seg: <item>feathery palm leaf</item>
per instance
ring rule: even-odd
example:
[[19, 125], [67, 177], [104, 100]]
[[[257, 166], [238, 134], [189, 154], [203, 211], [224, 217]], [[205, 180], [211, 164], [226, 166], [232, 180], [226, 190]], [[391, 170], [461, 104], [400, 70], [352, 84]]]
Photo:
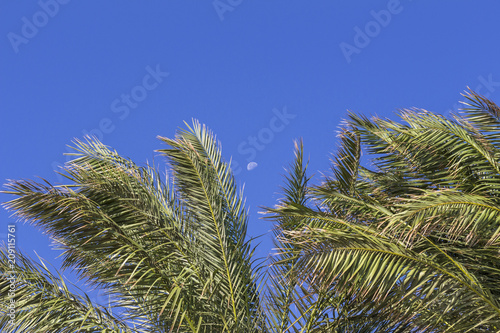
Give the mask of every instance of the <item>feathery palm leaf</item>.
[[[0, 253], [0, 270], [7, 274], [0, 276], [0, 290], [4, 300], [8, 300], [7, 296], [10, 291], [14, 294], [14, 306], [16, 327], [9, 326], [10, 316], [4, 315], [0, 318], [0, 327], [9, 329], [9, 332], [73, 332], [77, 331], [98, 332], [132, 332], [132, 329], [128, 328], [123, 319], [113, 314], [106, 308], [94, 305], [86, 294], [80, 295], [72, 293], [60, 275], [55, 275], [46, 267], [44, 263], [36, 264], [29, 258], [22, 253], [15, 253], [15, 263], [7, 257], [8, 250], [4, 248]], [[2, 302], [2, 313], [9, 312], [5, 307], [9, 302]], [[12, 289], [11, 284], [16, 286]]]
[[[340, 133], [341, 147], [332, 162], [332, 176], [327, 176], [321, 185], [307, 188], [310, 205], [297, 201], [283, 201], [277, 208], [268, 210], [286, 236], [280, 249], [281, 266], [293, 261], [294, 265], [288, 275], [307, 289], [306, 296], [316, 300], [330, 299], [320, 304], [314, 321], [318, 331], [334, 328], [341, 331], [468, 332], [496, 331], [500, 329], [500, 288], [498, 284], [500, 269], [500, 203], [498, 196], [500, 183], [499, 108], [490, 101], [470, 91], [466, 96], [468, 100], [462, 116], [454, 115], [451, 119], [420, 109], [403, 110], [400, 115], [404, 123], [376, 118], [370, 119], [352, 114]], [[361, 166], [361, 147], [373, 156], [374, 170]]]
[[[255, 331], [262, 325], [258, 285], [258, 266], [252, 271], [253, 248], [246, 239], [247, 216], [228, 164], [222, 160], [220, 151], [213, 135], [195, 121], [192, 129], [182, 132], [173, 140], [161, 138], [172, 147], [161, 151], [168, 157], [173, 171], [175, 188], [170, 188], [168, 180], [164, 183], [155, 169], [149, 166], [140, 167], [110, 150], [95, 139], [85, 142], [77, 141], [73, 160], [66, 166], [64, 174], [71, 183], [59, 186], [31, 181], [10, 181], [7, 192], [18, 197], [5, 205], [18, 216], [47, 232], [63, 251], [63, 267], [75, 269], [81, 278], [100, 288], [104, 288], [114, 299], [112, 306], [124, 310], [125, 319], [136, 325], [136, 330], [166, 332], [214, 332]], [[26, 314], [26, 322], [35, 321], [37, 313]]]

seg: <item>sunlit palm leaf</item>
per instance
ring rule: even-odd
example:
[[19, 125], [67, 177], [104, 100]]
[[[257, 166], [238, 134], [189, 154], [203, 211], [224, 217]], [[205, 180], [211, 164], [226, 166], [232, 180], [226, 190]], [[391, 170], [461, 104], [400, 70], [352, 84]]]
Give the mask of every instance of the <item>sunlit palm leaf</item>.
[[[0, 250], [0, 271], [5, 272], [0, 278], [0, 292], [1, 306], [0, 329], [4, 332], [72, 332], [80, 331], [95, 332], [132, 332], [133, 330], [127, 326], [123, 318], [112, 314], [108, 309], [94, 304], [86, 294], [81, 295], [72, 293], [61, 276], [54, 275], [44, 264], [36, 264], [22, 253], [18, 252], [14, 255], [15, 260], [9, 260], [7, 247]], [[5, 307], [13, 303], [15, 327], [9, 326], [9, 321], [11, 317], [6, 314], [10, 311]], [[10, 287], [13, 281], [15, 288]]]
[[248, 219], [229, 167], [222, 159], [220, 150], [212, 134], [195, 122], [192, 130], [180, 132], [177, 140], [164, 139], [173, 147], [166, 152], [173, 170], [175, 188], [170, 188], [168, 179], [165, 183], [153, 167], [139, 167], [93, 139], [86, 142], [76, 141], [75, 158], [65, 168], [63, 173], [71, 183], [59, 186], [31, 181], [10, 181], [5, 192], [18, 197], [5, 205], [19, 216], [46, 231], [63, 251], [64, 267], [75, 269], [81, 277], [110, 294], [113, 300], [112, 306], [124, 310], [124, 318], [147, 331], [212, 332], [254, 331], [262, 325], [258, 285], [259, 266], [252, 268], [253, 248], [245, 237]]
[[[498, 108], [494, 103], [471, 92], [463, 118], [456, 116], [451, 119], [420, 109], [402, 110], [403, 123], [351, 114], [341, 133], [341, 147], [332, 162], [332, 176], [326, 177], [322, 185], [309, 189], [311, 204], [286, 202], [270, 210], [279, 226], [285, 228], [283, 242], [291, 245], [280, 247], [281, 265], [293, 260], [294, 266], [288, 275], [296, 277], [299, 284], [305, 286], [309, 296], [320, 303], [315, 305], [322, 316], [316, 318], [316, 329], [364, 332], [378, 331], [427, 332], [475, 332], [496, 331], [500, 329], [500, 243], [500, 204], [498, 197], [500, 182]], [[360, 166], [360, 146], [373, 156], [374, 170]], [[294, 224], [287, 224], [287, 219], [294, 219]]]

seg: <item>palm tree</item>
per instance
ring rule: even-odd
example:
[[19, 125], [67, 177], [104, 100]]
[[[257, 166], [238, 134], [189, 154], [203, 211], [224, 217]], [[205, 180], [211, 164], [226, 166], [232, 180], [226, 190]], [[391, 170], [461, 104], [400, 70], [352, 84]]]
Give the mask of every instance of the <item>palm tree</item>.
[[[331, 171], [318, 186], [309, 185], [301, 144], [296, 145], [296, 157], [287, 177], [284, 197], [276, 208], [267, 210], [277, 224], [276, 233], [279, 253], [275, 258], [271, 274], [284, 277], [275, 280], [276, 288], [287, 292], [273, 295], [275, 313], [282, 313], [282, 326], [305, 332], [500, 332], [500, 107], [470, 90], [461, 114], [450, 118], [420, 109], [404, 109], [399, 114], [404, 123], [374, 117], [370, 118], [351, 114], [341, 127], [339, 149], [331, 161]], [[370, 166], [362, 153], [372, 157]], [[295, 304], [295, 310], [290, 312], [288, 304]]]
[[[112, 300], [108, 306], [95, 305], [85, 293], [72, 293], [61, 276], [48, 269], [44, 263], [38, 264], [22, 253], [17, 253], [15, 265], [10, 267], [8, 248], [4, 248], [0, 255], [0, 271], [4, 273], [0, 278], [1, 304], [0, 331], [20, 332], [264, 332], [259, 283], [262, 265], [253, 261], [254, 248], [246, 236], [248, 217], [228, 164], [222, 161], [220, 147], [211, 132], [195, 121], [193, 127], [178, 133], [175, 139], [159, 138], [170, 147], [158, 151], [168, 158], [172, 180], [162, 181], [159, 173], [151, 166], [138, 166], [95, 140], [77, 141], [73, 160], [65, 166], [63, 173], [70, 184], [54, 186], [48, 183], [22, 180], [9, 181], [5, 192], [17, 196], [5, 205], [18, 216], [48, 233], [63, 252], [63, 268], [74, 268], [80, 278], [110, 294]], [[9, 323], [9, 310], [10, 272], [15, 272], [15, 324]]]
[[[295, 159], [284, 178], [283, 197], [275, 208], [266, 210], [275, 222], [275, 251], [268, 268], [254, 258], [254, 248], [246, 234], [248, 217], [228, 163], [222, 159], [220, 146], [211, 132], [197, 122], [178, 133], [174, 139], [160, 138], [169, 147], [158, 151], [167, 158], [169, 174], [164, 181], [154, 166], [138, 166], [93, 138], [75, 142], [74, 158], [61, 171], [69, 183], [62, 185], [23, 180], [9, 181], [6, 192], [17, 197], [6, 204], [18, 217], [46, 231], [63, 251], [63, 268], [75, 269], [80, 279], [110, 295], [109, 305], [94, 304], [88, 295], [69, 287], [59, 273], [6, 246], [0, 252], [0, 330], [16, 332], [211, 332], [499, 332], [500, 328], [500, 107], [470, 91], [463, 114], [449, 119], [420, 109], [402, 110], [403, 123], [351, 114], [340, 131], [340, 146], [332, 161], [332, 170], [317, 187], [310, 183], [301, 140], [295, 144]], [[9, 323], [9, 305], [15, 290], [15, 324]], [[367, 167], [362, 152], [373, 155], [373, 166]]]

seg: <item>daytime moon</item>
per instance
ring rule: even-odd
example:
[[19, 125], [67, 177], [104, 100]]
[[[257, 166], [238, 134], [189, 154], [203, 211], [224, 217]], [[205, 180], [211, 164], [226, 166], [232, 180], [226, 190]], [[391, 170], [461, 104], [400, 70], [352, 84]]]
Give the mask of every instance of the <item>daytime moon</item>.
[[248, 162], [247, 169], [249, 171], [250, 171], [256, 168], [259, 165], [255, 162], [250, 162], [249, 164]]

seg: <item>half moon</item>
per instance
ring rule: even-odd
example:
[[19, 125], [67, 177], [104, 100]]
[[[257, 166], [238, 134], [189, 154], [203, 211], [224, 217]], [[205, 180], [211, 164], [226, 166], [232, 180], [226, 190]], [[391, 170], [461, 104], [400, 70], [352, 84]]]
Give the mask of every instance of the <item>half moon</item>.
[[255, 162], [250, 162], [249, 164], [248, 162], [247, 169], [249, 171], [250, 171], [256, 168], [259, 165]]

